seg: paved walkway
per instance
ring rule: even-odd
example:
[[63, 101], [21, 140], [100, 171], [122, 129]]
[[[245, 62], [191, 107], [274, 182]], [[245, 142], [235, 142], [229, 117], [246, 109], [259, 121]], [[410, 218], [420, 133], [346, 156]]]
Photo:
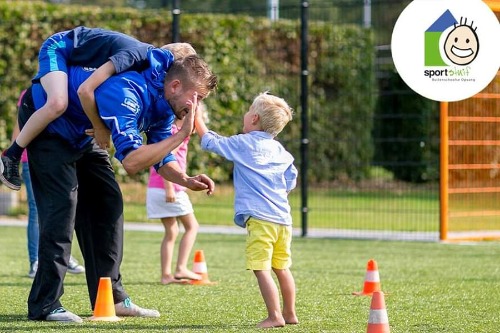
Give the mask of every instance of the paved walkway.
[[[439, 240], [439, 236], [437, 232], [402, 232], [384, 231], [362, 230], [332, 229], [309, 229], [306, 237], [315, 238], [359, 239], [380, 240], [396, 240], [417, 241], [434, 242]], [[236, 226], [217, 226], [200, 224], [199, 233], [207, 233], [245, 235], [247, 230]], [[124, 228], [131, 231], [140, 231], [163, 232], [163, 226], [159, 223], [146, 223], [126, 222]], [[9, 226], [26, 227], [27, 223], [27, 219], [16, 219], [3, 216], [0, 216], [0, 226]], [[294, 228], [294, 237], [301, 237], [301, 228]]]
[[[212, 226], [200, 225], [199, 232], [202, 233], [208, 233], [231, 234], [246, 234], [246, 230], [242, 228], [235, 226]], [[124, 228], [125, 230], [136, 231], [164, 232], [163, 224], [157, 223], [146, 223], [126, 222]], [[27, 219], [18, 219], [2, 216], [0, 216], [0, 226], [4, 226], [27, 227]]]
[[[331, 229], [315, 229], [309, 228], [307, 235], [308, 238], [324, 238], [374, 240], [439, 242], [439, 232], [408, 232], [381, 230]], [[491, 231], [448, 232], [449, 242], [454, 242], [462, 240], [466, 241], [491, 240], [500, 240], [500, 230], [495, 230]], [[200, 224], [199, 233], [227, 234], [242, 235], [246, 235], [246, 230], [236, 226], [222, 226], [206, 225]], [[125, 222], [124, 230], [137, 231], [164, 232], [163, 224], [155, 223]], [[27, 227], [27, 219], [18, 219], [6, 216], [0, 215], [0, 227], [4, 226]], [[294, 228], [293, 234], [296, 238], [301, 236], [301, 228]]]

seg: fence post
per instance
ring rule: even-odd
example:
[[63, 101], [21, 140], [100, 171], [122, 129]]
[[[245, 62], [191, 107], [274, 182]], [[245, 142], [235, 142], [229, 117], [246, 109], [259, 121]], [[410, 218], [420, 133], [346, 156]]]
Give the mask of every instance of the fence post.
[[363, 26], [366, 28], [370, 28], [371, 26], [371, 0], [362, 0], [364, 1], [363, 12]]
[[448, 194], [448, 176], [449, 150], [448, 146], [449, 142], [448, 106], [448, 102], [440, 102], [440, 228], [439, 237], [441, 241], [447, 240], [448, 236], [448, 217], [449, 209], [448, 205], [449, 199]]
[[301, 145], [300, 149], [301, 157], [301, 166], [300, 170], [301, 182], [301, 212], [302, 234], [304, 238], [307, 234], [307, 222], [308, 205], [307, 201], [308, 185], [307, 179], [308, 163], [308, 146], [309, 142], [308, 135], [308, 63], [308, 8], [309, 4], [307, 1], [303, 1], [301, 7], [301, 112]]
[[180, 27], [179, 29], [180, 21], [180, 12], [181, 14], [180, 7], [180, 0], [173, 0], [172, 11], [173, 18], [172, 23], [172, 42], [174, 43], [179, 42], [180, 38]]
[[279, 19], [279, 0], [267, 0], [268, 16], [268, 17], [271, 21], [275, 21]]

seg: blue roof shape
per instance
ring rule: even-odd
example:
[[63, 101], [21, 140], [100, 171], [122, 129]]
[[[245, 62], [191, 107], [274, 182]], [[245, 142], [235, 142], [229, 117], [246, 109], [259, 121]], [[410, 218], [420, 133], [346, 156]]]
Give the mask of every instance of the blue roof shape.
[[451, 26], [458, 23], [457, 21], [449, 10], [447, 10], [425, 31], [428, 32], [442, 32]]

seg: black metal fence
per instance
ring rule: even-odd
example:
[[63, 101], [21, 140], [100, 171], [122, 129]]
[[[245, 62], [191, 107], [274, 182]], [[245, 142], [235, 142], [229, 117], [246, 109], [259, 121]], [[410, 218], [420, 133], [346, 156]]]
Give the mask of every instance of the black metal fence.
[[[390, 53], [390, 40], [393, 27], [400, 13], [410, 1], [381, 0], [365, 1], [306, 1], [283, 5], [272, 15], [269, 7], [256, 5], [236, 10], [237, 14], [260, 15], [269, 15], [270, 19], [296, 19], [301, 21], [302, 44], [299, 51], [301, 56], [300, 99], [300, 117], [302, 131], [300, 140], [301, 152], [297, 159], [300, 164], [300, 195], [294, 194], [291, 199], [296, 225], [300, 218], [302, 235], [333, 237], [438, 240], [439, 218], [438, 170], [439, 116], [437, 104], [415, 95], [401, 80], [395, 71]], [[373, 113], [373, 123], [372, 140], [375, 148], [370, 175], [363, 179], [342, 179], [320, 184], [307, 182], [308, 169], [314, 171], [316, 165], [326, 161], [310, 161], [308, 151], [313, 148], [309, 141], [309, 133], [315, 129], [310, 127], [308, 114], [318, 108], [309, 101], [309, 79], [318, 74], [308, 69], [307, 62], [308, 57], [307, 28], [310, 22], [322, 21], [334, 25], [353, 24], [372, 28], [375, 33], [377, 48], [377, 62], [376, 74], [378, 85], [366, 93], [376, 100], [376, 109]], [[343, 122], [333, 115], [323, 120], [328, 128], [328, 122]], [[339, 140], [333, 132], [326, 140]], [[347, 146], [356, 147], [355, 142], [343, 142]], [[341, 167], [330, 162], [330, 168]], [[354, 99], [362, 96], [349, 96]], [[221, 12], [228, 13], [221, 8]]]
[[[438, 156], [439, 135], [438, 130], [439, 116], [436, 104], [422, 99], [408, 89], [395, 72], [390, 54], [390, 40], [393, 27], [400, 13], [410, 1], [387, 0], [295, 1], [282, 1], [278, 7], [276, 1], [240, 2], [238, 6], [229, 6], [227, 1], [219, 1], [220, 5], [198, 11], [191, 1], [174, 0], [166, 2], [157, 0], [149, 7], [169, 5], [173, 16], [174, 42], [182, 32], [182, 13], [212, 12], [241, 15], [268, 16], [272, 21], [284, 18], [301, 22], [302, 44], [296, 52], [301, 54], [301, 73], [297, 80], [300, 100], [291, 102], [300, 105], [300, 114], [295, 118], [301, 122], [301, 139], [289, 144], [300, 144], [301, 155], [296, 157], [300, 171], [300, 187], [291, 194], [290, 199], [296, 226], [301, 225], [301, 235], [333, 237], [437, 240], [439, 227]], [[375, 101], [376, 108], [373, 112], [373, 130], [370, 128], [374, 149], [371, 171], [368, 176], [356, 179], [339, 177], [335, 180], [321, 183], [308, 182], [307, 175], [320, 163], [329, 163], [329, 160], [311, 161], [308, 154], [312, 146], [309, 141], [309, 134], [314, 130], [309, 123], [309, 114], [319, 107], [309, 102], [310, 87], [309, 83], [318, 73], [308, 69], [308, 25], [318, 21], [334, 25], [352, 24], [370, 28], [375, 32], [377, 59], [376, 75], [378, 84], [365, 94]], [[233, 207], [229, 206], [213, 210], [216, 215], [227, 216], [232, 214], [221, 210], [232, 211]], [[344, 121], [333, 115], [322, 120], [328, 128], [329, 122], [336, 123]], [[340, 140], [334, 132], [323, 140]], [[357, 142], [347, 141], [343, 145], [354, 148]], [[233, 73], [218, 73], [220, 80]], [[264, 80], [273, 80], [274, 73], [270, 73]], [[337, 168], [341, 166], [330, 163], [329, 168]], [[355, 100], [365, 96], [348, 96]], [[142, 1], [143, 7], [148, 7], [148, 1]]]

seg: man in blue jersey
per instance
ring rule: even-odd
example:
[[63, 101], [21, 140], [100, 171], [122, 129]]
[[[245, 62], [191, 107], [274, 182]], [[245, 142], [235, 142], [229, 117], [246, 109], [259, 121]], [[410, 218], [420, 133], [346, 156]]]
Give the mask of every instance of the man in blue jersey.
[[41, 84], [47, 96], [45, 104], [37, 109], [36, 113], [26, 122], [16, 138], [8, 148], [2, 152], [0, 160], [0, 181], [8, 187], [14, 190], [20, 190], [21, 184], [21, 178], [19, 174], [19, 163], [25, 147], [54, 120], [64, 113], [68, 106], [68, 65], [74, 65], [99, 68], [79, 87], [79, 94], [83, 109], [93, 124], [94, 138], [103, 149], [109, 145], [109, 131], [99, 118], [94, 99], [94, 91], [101, 83], [114, 74], [130, 70], [142, 70], [148, 67], [147, 53], [154, 46], [142, 42], [130, 36], [119, 32], [97, 28], [89, 28], [80, 26], [73, 29], [56, 33], [45, 40], [40, 49], [38, 60], [38, 71], [32, 82]]
[[[70, 254], [74, 229], [85, 261], [88, 291], [92, 310], [95, 306], [99, 277], [111, 277], [116, 314], [120, 316], [159, 317], [159, 311], [144, 309], [131, 302], [122, 285], [120, 270], [123, 252], [123, 199], [106, 150], [101, 149], [85, 132], [92, 127], [82, 108], [77, 95], [78, 86], [93, 72], [90, 68], [70, 67], [68, 74], [69, 105], [65, 113], [54, 121], [27, 147], [33, 188], [39, 213], [40, 236], [39, 253], [39, 271], [34, 280], [28, 301], [28, 318], [34, 320], [45, 320], [81, 322], [81, 318], [65, 309], [60, 301], [63, 291], [63, 282]], [[209, 195], [214, 189], [214, 182], [204, 174], [191, 177], [181, 171], [171, 152], [193, 131], [194, 115], [198, 103], [216, 88], [217, 80], [204, 61], [195, 55], [174, 60], [171, 52], [161, 49], [151, 49], [148, 54], [150, 67], [142, 72], [129, 71], [111, 77], [94, 92], [101, 119], [110, 130], [116, 152], [115, 156], [122, 164], [127, 173], [134, 174], [153, 165], [164, 178], [196, 191], [206, 190]], [[40, 84], [34, 83], [24, 95], [19, 115], [19, 122], [21, 127], [37, 109], [45, 103], [46, 96]], [[183, 129], [171, 136], [171, 125], [176, 117], [185, 119]], [[147, 137], [147, 143], [143, 142], [142, 132]]]

